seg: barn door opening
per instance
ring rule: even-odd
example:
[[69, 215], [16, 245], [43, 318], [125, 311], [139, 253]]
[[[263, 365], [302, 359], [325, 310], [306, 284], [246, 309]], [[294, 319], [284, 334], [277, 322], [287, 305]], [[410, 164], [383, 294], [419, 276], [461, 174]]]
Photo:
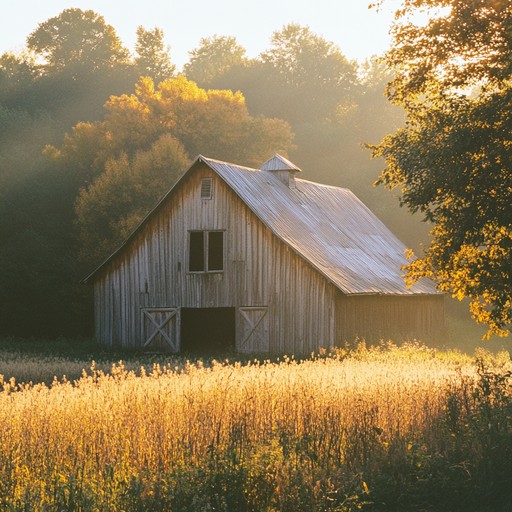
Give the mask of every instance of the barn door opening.
[[222, 354], [233, 351], [235, 347], [235, 308], [181, 308], [181, 352], [190, 353], [209, 356], [210, 355]]
[[269, 346], [268, 307], [240, 307], [238, 310], [238, 324], [237, 349], [239, 352], [252, 353], [262, 353], [269, 352]]
[[177, 308], [142, 308], [142, 320], [141, 324], [142, 334], [142, 345], [144, 349], [149, 350], [163, 352], [171, 352], [176, 353], [180, 351], [180, 310]]

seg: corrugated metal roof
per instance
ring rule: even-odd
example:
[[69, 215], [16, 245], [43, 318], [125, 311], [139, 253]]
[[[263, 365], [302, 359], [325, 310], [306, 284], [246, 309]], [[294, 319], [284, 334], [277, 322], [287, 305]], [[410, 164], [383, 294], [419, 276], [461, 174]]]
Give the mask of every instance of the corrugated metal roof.
[[[416, 295], [436, 294], [433, 282], [424, 279], [407, 289], [400, 268], [407, 263], [405, 256], [406, 248], [389, 230], [350, 190], [295, 178], [295, 188], [289, 188], [272, 172], [253, 169], [199, 156], [173, 187], [132, 233], [121, 247], [87, 277], [82, 282], [88, 282], [96, 276], [106, 264], [120, 254], [137, 233], [172, 196], [173, 192], [185, 177], [199, 162], [203, 162], [219, 175], [273, 233], [322, 274], [346, 295], [367, 294]], [[292, 169], [297, 166], [287, 161]]]
[[423, 279], [408, 289], [405, 285], [401, 267], [407, 263], [404, 252], [406, 248], [390, 231], [350, 190], [295, 178], [296, 188], [289, 188], [270, 172], [243, 167], [212, 159], [201, 157], [202, 161], [215, 171], [237, 194], [269, 229], [312, 265], [345, 294], [436, 294], [434, 283]]

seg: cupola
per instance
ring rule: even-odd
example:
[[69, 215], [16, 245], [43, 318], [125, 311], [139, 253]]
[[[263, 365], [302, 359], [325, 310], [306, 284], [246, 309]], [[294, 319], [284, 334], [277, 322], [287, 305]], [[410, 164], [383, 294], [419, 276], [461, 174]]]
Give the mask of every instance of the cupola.
[[295, 179], [296, 172], [301, 172], [301, 169], [282, 156], [276, 153], [276, 154], [261, 166], [260, 170], [274, 173], [279, 179], [282, 182], [288, 187], [292, 189], [296, 188]]

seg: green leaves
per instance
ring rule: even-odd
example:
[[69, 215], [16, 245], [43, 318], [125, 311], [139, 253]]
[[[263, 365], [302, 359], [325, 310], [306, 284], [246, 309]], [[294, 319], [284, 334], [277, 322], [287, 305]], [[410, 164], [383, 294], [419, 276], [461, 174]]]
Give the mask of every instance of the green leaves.
[[118, 158], [111, 158], [106, 162], [104, 172], [87, 188], [83, 188], [78, 197], [75, 208], [82, 244], [82, 256], [92, 266], [117, 248], [151, 209], [162, 195], [169, 189], [189, 163], [184, 147], [169, 134], [164, 134], [154, 142], [148, 151], [138, 150], [131, 159], [124, 151]]
[[46, 61], [46, 66], [49, 71], [60, 71], [74, 64], [90, 71], [97, 71], [112, 67], [128, 60], [128, 51], [123, 47], [112, 26], [107, 24], [102, 16], [91, 10], [83, 11], [77, 7], [63, 10], [58, 16], [49, 19], [42, 23], [38, 27], [27, 39], [27, 47]]
[[335, 44], [314, 33], [307, 27], [296, 24], [289, 24], [273, 34], [271, 47], [260, 56], [269, 77], [267, 84], [272, 94], [276, 95], [282, 108], [286, 113], [280, 116], [289, 120], [294, 112], [299, 122], [311, 122], [335, 117], [336, 106], [353, 97], [357, 88], [357, 68], [355, 63], [349, 61]]
[[459, 299], [471, 297], [471, 312], [476, 320], [489, 325], [489, 334], [507, 335], [512, 321], [512, 210], [512, 83], [509, 78], [512, 59], [512, 7], [509, 2], [469, 2], [460, 0], [430, 1], [404, 1], [404, 11], [398, 16], [399, 20], [415, 13], [420, 8], [445, 7], [425, 25], [397, 22], [394, 28], [394, 43], [387, 56], [388, 64], [395, 68], [396, 74], [388, 89], [388, 98], [405, 108], [408, 117], [405, 128], [387, 136], [374, 150], [374, 156], [384, 156], [387, 166], [378, 181], [390, 188], [401, 188], [401, 201], [413, 211], [421, 211], [425, 218], [435, 224], [431, 245], [423, 256], [409, 265], [408, 279], [413, 281], [425, 276], [435, 279], [440, 289]]
[[234, 37], [214, 35], [216, 36], [201, 39], [199, 47], [189, 52], [190, 57], [189, 61], [184, 67], [184, 72], [187, 77], [192, 80], [203, 86], [210, 86], [217, 79], [225, 74], [233, 68], [244, 66], [248, 60], [246, 56], [246, 50], [238, 43]]

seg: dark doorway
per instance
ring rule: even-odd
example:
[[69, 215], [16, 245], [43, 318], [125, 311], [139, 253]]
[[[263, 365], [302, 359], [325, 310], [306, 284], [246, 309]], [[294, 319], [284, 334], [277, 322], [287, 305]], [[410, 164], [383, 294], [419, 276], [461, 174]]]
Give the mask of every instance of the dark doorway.
[[207, 356], [221, 354], [234, 351], [235, 347], [235, 308], [181, 308], [181, 352]]

